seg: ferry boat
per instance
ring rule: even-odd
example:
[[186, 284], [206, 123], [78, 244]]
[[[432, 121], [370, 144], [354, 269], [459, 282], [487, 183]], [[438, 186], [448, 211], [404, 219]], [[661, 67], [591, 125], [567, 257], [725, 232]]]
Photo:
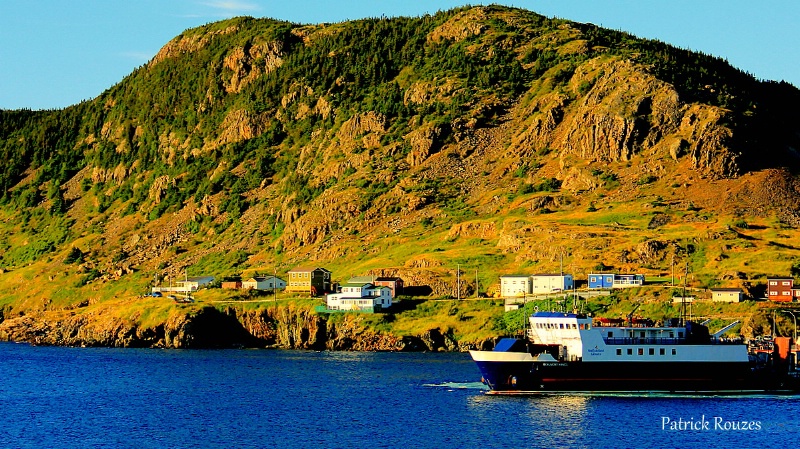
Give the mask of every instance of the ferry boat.
[[732, 325], [712, 334], [704, 324], [675, 319], [661, 326], [647, 320], [619, 320], [599, 319], [593, 322], [591, 317], [576, 313], [536, 312], [529, 317], [528, 338], [508, 338], [500, 340], [492, 351], [470, 351], [491, 394], [535, 394], [551, 392], [643, 392], [728, 394], [741, 393], [800, 393], [800, 372], [797, 368], [796, 353], [791, 351], [794, 344], [788, 336], [774, 339], [769, 350], [755, 353], [741, 340], [721, 337]]

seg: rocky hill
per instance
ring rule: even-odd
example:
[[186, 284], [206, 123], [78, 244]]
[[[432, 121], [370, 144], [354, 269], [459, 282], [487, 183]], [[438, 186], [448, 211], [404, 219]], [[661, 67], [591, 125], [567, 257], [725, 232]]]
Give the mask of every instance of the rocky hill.
[[[134, 325], [142, 320], [134, 298], [156, 280], [204, 274], [218, 277], [287, 270], [298, 264], [317, 264], [333, 270], [335, 281], [362, 274], [398, 274], [433, 297], [452, 296], [457, 265], [466, 273], [461, 294], [494, 293], [499, 274], [567, 269], [580, 277], [593, 270], [641, 271], [658, 276], [687, 261], [695, 286], [736, 285], [751, 288], [768, 276], [794, 274], [800, 209], [796, 174], [800, 144], [799, 90], [785, 83], [759, 81], [717, 58], [585, 24], [549, 19], [525, 10], [492, 6], [459, 9], [417, 18], [373, 19], [334, 24], [300, 25], [264, 19], [239, 18], [190, 29], [166, 44], [154, 59], [93, 100], [59, 111], [0, 111], [0, 150], [7, 166], [1, 176], [0, 301], [5, 319], [71, 313], [87, 321], [95, 309], [127, 299]], [[169, 346], [170, 333], [162, 329], [160, 338], [136, 340]]]

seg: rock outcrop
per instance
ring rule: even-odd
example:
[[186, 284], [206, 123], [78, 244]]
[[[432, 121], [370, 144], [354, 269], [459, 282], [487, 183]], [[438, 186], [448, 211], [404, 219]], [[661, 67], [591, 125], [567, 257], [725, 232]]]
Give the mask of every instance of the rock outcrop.
[[556, 149], [564, 156], [573, 156], [589, 162], [608, 162], [629, 161], [635, 155], [653, 152], [666, 155], [676, 160], [687, 156], [695, 169], [713, 178], [723, 178], [737, 175], [741, 169], [738, 164], [739, 154], [729, 146], [733, 131], [726, 126], [727, 112], [721, 108], [708, 105], [682, 102], [673, 86], [649, 74], [642, 68], [629, 61], [605, 57], [599, 57], [578, 65], [568, 84], [574, 89], [575, 100], [561, 93], [554, 93], [538, 96], [529, 104], [521, 106], [517, 113], [521, 122], [517, 132], [512, 138], [512, 151], [521, 155], [532, 150]]
[[177, 349], [246, 347], [360, 351], [460, 351], [491, 345], [491, 342], [459, 342], [451, 331], [432, 328], [417, 336], [400, 336], [378, 332], [366, 325], [364, 315], [354, 314], [333, 315], [319, 314], [310, 309], [289, 304], [249, 310], [232, 305], [219, 309], [209, 306], [181, 306], [174, 308], [164, 322], [151, 326], [143, 326], [134, 319], [123, 319], [107, 313], [64, 311], [45, 312], [9, 318], [0, 322], [0, 340], [22, 342], [38, 345], [165, 348]]

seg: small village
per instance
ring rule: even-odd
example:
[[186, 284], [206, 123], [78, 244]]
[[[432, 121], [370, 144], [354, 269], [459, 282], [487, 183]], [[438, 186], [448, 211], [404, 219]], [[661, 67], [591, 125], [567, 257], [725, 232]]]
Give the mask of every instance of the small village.
[[[316, 306], [316, 311], [322, 313], [350, 312], [377, 313], [389, 310], [396, 298], [404, 293], [404, 279], [394, 276], [355, 276], [342, 283], [332, 282], [332, 272], [323, 267], [296, 267], [285, 274], [288, 281], [273, 275], [256, 275], [246, 280], [224, 280], [217, 285], [223, 289], [271, 293], [277, 296], [278, 292], [313, 297], [324, 297], [325, 305]], [[602, 272], [588, 274], [585, 280], [576, 280], [573, 274], [512, 274], [499, 276], [499, 289], [495, 289], [491, 297], [504, 299], [505, 311], [515, 310], [527, 301], [571, 294], [584, 297], [608, 295], [612, 290], [647, 286], [645, 274], [623, 274]], [[748, 298], [741, 288], [707, 288], [707, 300], [714, 302], [736, 303], [748, 300], [766, 300], [774, 302], [795, 302], [800, 300], [800, 287], [795, 287], [793, 278], [768, 278], [764, 298]], [[172, 286], [153, 286], [149, 296], [167, 296], [177, 302], [194, 302], [193, 294], [200, 289], [214, 286], [215, 276], [188, 277]], [[681, 295], [671, 298], [674, 303], [691, 303], [699, 299], [694, 296]]]

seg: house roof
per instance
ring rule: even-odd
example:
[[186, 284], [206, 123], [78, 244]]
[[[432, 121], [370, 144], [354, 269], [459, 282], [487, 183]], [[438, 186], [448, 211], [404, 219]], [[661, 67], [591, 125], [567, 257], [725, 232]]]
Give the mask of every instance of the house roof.
[[281, 279], [274, 276], [256, 276], [249, 279], [248, 278], [248, 282], [254, 282], [252, 281], [261, 282], [267, 281], [271, 279], [281, 280]]
[[341, 287], [346, 287], [363, 288], [368, 286], [372, 286], [372, 284], [368, 282], [362, 283], [359, 282], [355, 283], [348, 283], [350, 282], [343, 284], [342, 283]]
[[711, 288], [710, 290], [713, 292], [736, 292], [741, 293], [742, 291], [741, 289], [737, 288]]
[[527, 275], [515, 275], [511, 274], [513, 275], [503, 275], [499, 277], [501, 278], [528, 278], [531, 276]]
[[556, 274], [538, 273], [540, 274], [534, 274], [530, 276], [532, 277], [560, 277], [573, 276], [570, 274]]
[[320, 267], [295, 267], [294, 269], [290, 270], [289, 269], [289, 273], [294, 272], [312, 272], [318, 270], [322, 270], [327, 272], [330, 273], [330, 271], [324, 268]]
[[370, 283], [374, 280], [374, 276], [353, 276], [346, 282], [349, 283]]
[[199, 276], [195, 277], [189, 277], [188, 279], [181, 281], [184, 282], [199, 282], [197, 283], [211, 282], [214, 280], [214, 276]]

